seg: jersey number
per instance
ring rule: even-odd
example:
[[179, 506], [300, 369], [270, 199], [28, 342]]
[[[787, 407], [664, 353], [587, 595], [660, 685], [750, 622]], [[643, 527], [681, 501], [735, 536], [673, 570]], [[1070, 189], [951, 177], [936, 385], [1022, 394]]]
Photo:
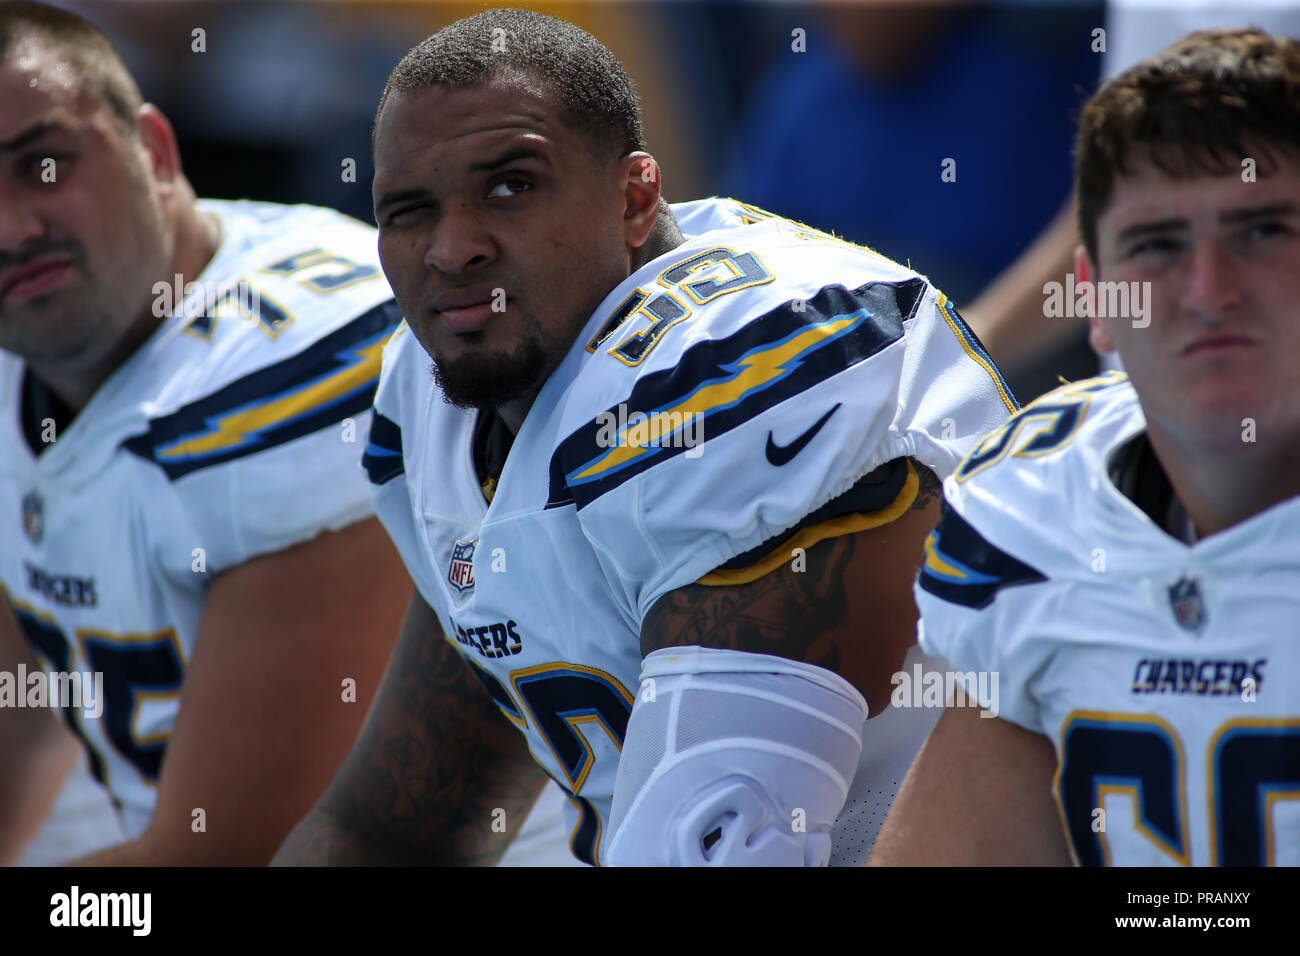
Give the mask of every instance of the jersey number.
[[[1067, 718], [1063, 732], [1062, 761], [1056, 785], [1069, 839], [1077, 858], [1082, 865], [1110, 865], [1110, 851], [1106, 842], [1103, 804], [1107, 793], [1128, 793], [1133, 799], [1136, 829], [1180, 864], [1191, 865], [1182, 743], [1174, 729], [1155, 717], [1129, 717], [1077, 712]], [[1241, 866], [1274, 865], [1276, 851], [1275, 800], [1300, 800], [1300, 720], [1240, 719], [1221, 726], [1209, 744], [1208, 773], [1211, 865]]]
[[752, 252], [740, 253], [723, 247], [703, 251], [664, 270], [658, 277], [659, 284], [678, 291], [678, 296], [667, 290], [654, 295], [638, 288], [616, 309], [586, 348], [592, 353], [631, 316], [641, 315], [640, 327], [623, 338], [609, 353], [624, 364], [635, 367], [644, 361], [670, 328], [692, 315], [690, 300], [700, 306], [729, 293], [773, 281], [773, 275]]
[[[141, 738], [134, 729], [139, 708], [153, 701], [174, 699], [179, 694], [184, 670], [173, 630], [152, 635], [124, 636], [92, 631], [78, 631], [76, 635], [92, 673], [103, 675], [102, 700], [88, 700], [83, 696], [82, 707], [76, 707], [71, 700], [63, 702], [64, 720], [86, 746], [92, 776], [102, 784], [107, 784], [103, 755], [95, 749], [82, 727], [79, 713], [93, 707], [102, 714], [106, 736], [114, 748], [151, 784], [156, 783], [169, 734]], [[39, 618], [29, 611], [15, 608], [16, 617], [26, 636], [50, 670], [68, 674], [72, 660], [71, 645], [65, 634], [53, 623]]]
[[[242, 280], [225, 290], [185, 327], [186, 333], [211, 340], [216, 318], [222, 309], [233, 308], [247, 320], [257, 323], [260, 329], [273, 339], [296, 317], [267, 294], [254, 288], [247, 280]], [[354, 284], [374, 278], [381, 272], [378, 267], [353, 261], [320, 248], [315, 248], [278, 261], [260, 270], [264, 273], [286, 277], [311, 269], [313, 274], [298, 281], [319, 295], [329, 295]]]
[[955, 472], [955, 480], [963, 482], [1007, 457], [1035, 457], [1049, 454], [1067, 446], [1077, 432], [1091, 400], [1091, 393], [1123, 381], [1122, 374], [1112, 373], [1058, 389], [1026, 406], [979, 441]]
[[596, 866], [601, 836], [601, 819], [592, 803], [578, 794], [595, 763], [595, 756], [583, 730], [601, 728], [621, 751], [633, 702], [632, 695], [613, 677], [598, 669], [561, 662], [535, 666], [512, 672], [508, 679], [516, 694], [512, 695], [494, 675], [465, 658], [508, 719], [523, 730], [530, 725], [544, 738], [565, 780], [557, 780], [580, 810], [580, 820], [570, 839], [573, 853], [581, 861]]

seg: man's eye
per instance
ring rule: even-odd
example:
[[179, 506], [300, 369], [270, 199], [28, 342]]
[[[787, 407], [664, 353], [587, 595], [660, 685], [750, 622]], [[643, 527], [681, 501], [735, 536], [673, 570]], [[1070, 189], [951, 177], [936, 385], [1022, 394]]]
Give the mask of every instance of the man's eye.
[[530, 183], [522, 180], [514, 179], [502, 181], [494, 186], [487, 195], [491, 198], [507, 198], [532, 188]]
[[413, 214], [423, 207], [420, 205], [410, 205], [412, 206], [403, 207], [389, 213], [384, 220], [383, 226], [397, 226], [411, 218]]
[[1266, 221], [1251, 225], [1247, 231], [1248, 237], [1253, 240], [1262, 240], [1289, 233], [1291, 230], [1281, 222], [1273, 221]]
[[58, 181], [52, 177], [57, 177], [60, 166], [68, 165], [73, 158], [71, 154], [59, 153], [41, 153], [25, 156], [19, 162], [20, 172], [24, 175], [41, 175], [49, 171], [46, 177], [46, 181]]
[[1131, 246], [1128, 253], [1129, 257], [1144, 255], [1171, 253], [1176, 251], [1181, 247], [1177, 241], [1169, 237], [1154, 237], [1137, 242]]

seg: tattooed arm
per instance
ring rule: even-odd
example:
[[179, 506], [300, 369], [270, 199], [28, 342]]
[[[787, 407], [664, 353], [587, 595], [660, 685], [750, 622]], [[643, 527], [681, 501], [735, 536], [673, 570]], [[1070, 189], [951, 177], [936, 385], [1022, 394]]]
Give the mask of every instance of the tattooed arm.
[[[523, 736], [503, 719], [489, 695], [444, 635], [434, 613], [418, 595], [414, 596], [378, 697], [346, 762], [320, 801], [292, 832], [273, 860], [274, 865], [493, 865], [502, 857], [548, 778], [526, 749]], [[493, 832], [494, 810], [504, 809], [507, 833]]]
[[[854, 783], [872, 790], [884, 785], [889, 760], [873, 760], [862, 774], [862, 743], [852, 731], [887, 705], [894, 675], [914, 642], [917, 611], [911, 592], [926, 536], [938, 520], [938, 481], [918, 468], [917, 482], [908, 482], [886, 512], [894, 519], [877, 527], [831, 537], [808, 547], [801, 561], [787, 562], [748, 583], [684, 586], [659, 597], [642, 620], [641, 645], [649, 687], [638, 696], [627, 726], [604, 860], [614, 865], [814, 866], [828, 863], [833, 851], [831, 832]], [[872, 514], [870, 496], [849, 493], [835, 507], [819, 509], [809, 523], [834, 520], [827, 530], [868, 523], [841, 519], [848, 513]], [[733, 563], [706, 580], [733, 580], [755, 571], [737, 571]], [[770, 552], [755, 567], [765, 570], [774, 559]], [[867, 704], [846, 689], [845, 682], [857, 687]], [[688, 653], [658, 652], [677, 647], [692, 648]]]
[[695, 584], [678, 589], [657, 600], [642, 623], [641, 654], [672, 646], [697, 646], [769, 654], [818, 665], [841, 675], [866, 696], [873, 716], [887, 705], [892, 688], [891, 680], [916, 638], [917, 611], [911, 589], [923, 558], [923, 541], [938, 521], [941, 484], [931, 470], [916, 462], [919, 490], [908, 512], [886, 525], [821, 541], [806, 551], [806, 561], [799, 571], [792, 561], [748, 584], [718, 587]]

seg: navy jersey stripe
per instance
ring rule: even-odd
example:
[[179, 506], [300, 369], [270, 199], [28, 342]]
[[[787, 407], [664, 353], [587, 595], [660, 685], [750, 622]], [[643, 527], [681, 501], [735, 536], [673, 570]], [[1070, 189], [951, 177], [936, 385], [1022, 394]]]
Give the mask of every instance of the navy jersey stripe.
[[576, 504], [579, 509], [649, 468], [687, 450], [687, 444], [668, 435], [627, 455], [628, 442], [620, 434], [621, 448], [611, 446], [608, 421], [623, 412], [623, 421], [629, 421], [628, 409], [661, 423], [689, 408], [704, 420], [693, 427], [708, 441], [739, 426], [780, 403], [873, 356], [903, 337], [903, 324], [914, 317], [928, 286], [921, 278], [897, 282], [871, 282], [851, 291], [840, 285], [826, 286], [810, 299], [784, 302], [726, 338], [702, 341], [688, 348], [674, 367], [646, 375], [637, 382], [628, 397], [561, 441], [551, 460], [548, 508]]
[[939, 524], [925, 542], [925, 560], [920, 573], [919, 582], [922, 589], [946, 601], [975, 609], [981, 609], [989, 605], [1001, 588], [1045, 581], [1046, 577], [1036, 569], [991, 544], [943, 499]]
[[404, 465], [401, 430], [395, 422], [384, 416], [376, 410], [373, 415], [369, 441], [363, 455], [362, 462], [372, 484], [381, 485], [404, 473]]
[[799, 523], [719, 566], [716, 570], [727, 571], [748, 568], [793, 537], [800, 531], [845, 515], [876, 512], [888, 507], [901, 493], [909, 475], [907, 458], [900, 458], [887, 463], [862, 478], [846, 492], [806, 515]]
[[148, 431], [123, 442], [125, 449], [159, 465], [171, 480], [280, 445], [366, 411], [374, 399], [383, 344], [402, 317], [394, 300], [385, 301], [297, 354], [240, 378], [214, 393], [150, 422]]

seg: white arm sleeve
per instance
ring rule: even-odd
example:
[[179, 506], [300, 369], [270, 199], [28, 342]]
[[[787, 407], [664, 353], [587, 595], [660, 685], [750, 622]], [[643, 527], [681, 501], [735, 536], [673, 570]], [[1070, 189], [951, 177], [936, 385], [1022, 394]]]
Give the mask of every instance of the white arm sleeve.
[[607, 865], [736, 865], [779, 866], [826, 865], [831, 851], [830, 829], [842, 807], [857, 768], [868, 704], [846, 680], [823, 668], [768, 655], [691, 647], [662, 649], [645, 657], [640, 691], [628, 724], [613, 800], [610, 841], [603, 857]]

